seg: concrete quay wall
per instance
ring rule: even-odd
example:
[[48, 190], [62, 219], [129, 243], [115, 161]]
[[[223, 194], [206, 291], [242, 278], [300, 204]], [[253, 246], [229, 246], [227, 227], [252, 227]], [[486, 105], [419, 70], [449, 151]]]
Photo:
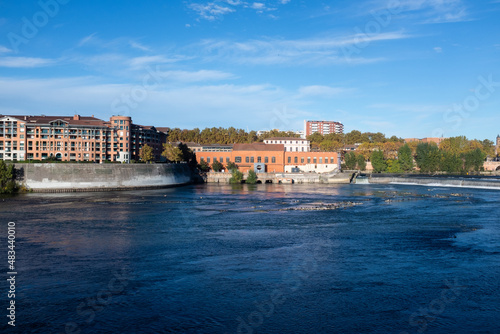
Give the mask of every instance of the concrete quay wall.
[[[469, 179], [460, 178], [418, 177], [368, 177], [368, 183], [373, 184], [410, 184], [430, 186], [439, 186], [460, 187], [487, 188], [500, 189], [500, 180]], [[355, 183], [358, 183], [358, 178]]]
[[103, 164], [81, 163], [33, 163], [27, 164], [14, 164], [19, 173], [19, 180], [29, 189], [35, 192], [62, 192], [85, 191], [105, 191], [135, 189], [159, 188], [183, 185], [191, 182], [192, 174], [187, 164]]
[[[270, 182], [271, 183], [295, 183], [299, 184], [308, 183], [330, 183], [334, 184], [343, 183], [350, 183], [351, 174], [340, 173], [328, 174], [304, 173], [258, 173], [258, 180], [262, 183]], [[208, 172], [206, 179], [206, 183], [228, 183], [231, 177], [231, 173], [225, 172]], [[244, 179], [246, 179], [248, 175], [244, 173]]]

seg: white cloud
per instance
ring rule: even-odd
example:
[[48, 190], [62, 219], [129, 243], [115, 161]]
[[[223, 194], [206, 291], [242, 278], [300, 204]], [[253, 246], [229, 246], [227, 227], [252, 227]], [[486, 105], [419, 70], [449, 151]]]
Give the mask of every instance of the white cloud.
[[437, 53], [442, 53], [442, 51], [443, 51], [441, 47], [434, 47], [433, 50]]
[[17, 68], [31, 68], [48, 66], [53, 64], [57, 61], [50, 59], [39, 58], [25, 57], [0, 57], [0, 67]]
[[[276, 10], [276, 8], [268, 7], [265, 2], [247, 2], [239, 0], [216, 0], [211, 2], [201, 3], [192, 3], [188, 5], [189, 8], [197, 13], [201, 18], [212, 21], [217, 19], [221, 19], [224, 15], [236, 12], [240, 8], [254, 9], [258, 13], [262, 13], [265, 11], [271, 11]], [[277, 4], [286, 4], [291, 0], [278, 0]]]
[[191, 9], [198, 13], [199, 16], [207, 20], [214, 20], [222, 17], [223, 15], [234, 12], [235, 10], [229, 7], [219, 5], [213, 2], [208, 2], [210, 3], [204, 4], [194, 3], [189, 6]]
[[[276, 128], [293, 129], [301, 127], [302, 122], [308, 113], [301, 110], [301, 106], [313, 103], [315, 98], [297, 97], [297, 90], [289, 91], [270, 84], [244, 85], [221, 84], [217, 85], [171, 85], [166, 80], [153, 89], [148, 89], [145, 97], [132, 108], [125, 108], [125, 113], [133, 118], [135, 123], [186, 128], [220, 126], [232, 126], [257, 130], [263, 128]], [[131, 93], [141, 83], [131, 83], [130, 85], [105, 83], [94, 77], [23, 79], [0, 77], [0, 114], [55, 114], [70, 115], [77, 113], [84, 115], [93, 114], [102, 119], [107, 119], [116, 112], [112, 105], [123, 96]], [[179, 71], [169, 73], [181, 80], [195, 80], [229, 77], [231, 74], [214, 71], [200, 71], [191, 73]], [[281, 110], [284, 105], [288, 109], [285, 116]]]
[[255, 2], [249, 7], [253, 8], [251, 9], [262, 10], [266, 8], [265, 4], [263, 3], [259, 3]]

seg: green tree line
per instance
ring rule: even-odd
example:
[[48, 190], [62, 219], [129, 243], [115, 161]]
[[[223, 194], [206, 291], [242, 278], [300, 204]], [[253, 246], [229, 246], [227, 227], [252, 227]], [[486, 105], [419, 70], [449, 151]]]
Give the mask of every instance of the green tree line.
[[251, 131], [247, 132], [242, 129], [237, 129], [233, 127], [225, 128], [220, 127], [218, 128], [214, 127], [212, 128], [206, 128], [202, 130], [196, 128], [191, 130], [175, 128], [170, 130], [168, 137], [168, 142], [193, 142], [201, 144], [211, 144], [215, 143], [220, 144], [251, 143], [265, 140], [265, 139], [273, 137], [300, 137], [293, 132], [289, 132], [274, 130], [264, 133], [258, 136], [256, 131]]

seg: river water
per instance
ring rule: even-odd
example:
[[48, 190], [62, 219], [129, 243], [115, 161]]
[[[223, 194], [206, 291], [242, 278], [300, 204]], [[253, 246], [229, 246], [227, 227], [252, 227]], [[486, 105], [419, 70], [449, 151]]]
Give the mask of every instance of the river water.
[[1, 235], [5, 258], [0, 270], [7, 276], [7, 222], [16, 223], [16, 328], [7, 325], [8, 285], [4, 279], [1, 302], [4, 313], [0, 328], [1, 332], [37, 333], [500, 333], [500, 192], [491, 190], [385, 185], [199, 185], [170, 189], [125, 192], [58, 194], [30, 194], [0, 198]]

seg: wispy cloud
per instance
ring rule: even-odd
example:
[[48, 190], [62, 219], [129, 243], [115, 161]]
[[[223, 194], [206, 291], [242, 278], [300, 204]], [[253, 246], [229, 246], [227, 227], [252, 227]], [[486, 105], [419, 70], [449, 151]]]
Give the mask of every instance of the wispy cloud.
[[327, 98], [336, 96], [347, 93], [353, 90], [344, 88], [337, 87], [333, 87], [321, 85], [312, 85], [310, 86], [304, 86], [299, 88], [298, 93], [298, 97], [323, 97]]
[[12, 52], [12, 50], [4, 46], [0, 45], [0, 53], [7, 53]]
[[169, 80], [183, 82], [192, 82], [215, 81], [231, 79], [236, 78], [233, 74], [225, 72], [212, 70], [200, 70], [192, 72], [188, 71], [165, 71], [161, 73], [162, 78]]
[[92, 42], [93, 41], [97, 40], [96, 39], [95, 37], [97, 33], [93, 33], [93, 34], [86, 36], [79, 41], [77, 45], [79, 47], [81, 47]]
[[129, 43], [132, 48], [148, 52], [152, 50], [149, 47], [145, 46], [138, 42], [134, 41], [131, 40]]
[[170, 58], [163, 55], [156, 55], [152, 56], [145, 56], [132, 58], [127, 61], [128, 65], [129, 65], [130, 69], [134, 70], [143, 69], [147, 66], [150, 65], [155, 65], [173, 63], [177, 62], [181, 59], [175, 58]]
[[376, 11], [388, 8], [400, 14], [396, 14], [406, 20], [414, 20], [420, 23], [446, 23], [466, 21], [470, 19], [467, 7], [462, 0], [400, 0], [396, 1], [384, 0], [376, 0], [375, 3]]
[[372, 43], [380, 41], [396, 40], [409, 38], [413, 37], [401, 32], [388, 32], [374, 35], [356, 34], [348, 36], [338, 37], [333, 37], [313, 38], [294, 40], [280, 40], [276, 39], [258, 40], [253, 40], [244, 42], [240, 42], [216, 40], [204, 40], [200, 45], [196, 45], [197, 48], [201, 47], [207, 60], [227, 60], [242, 64], [258, 64], [262, 65], [283, 64], [316, 64], [318, 65], [347, 63], [352, 64], [359, 64], [383, 61], [383, 58], [369, 58], [355, 57], [351, 56], [347, 57], [345, 53], [348, 48], [355, 45]]
[[52, 59], [37, 58], [27, 57], [0, 57], [0, 67], [17, 68], [29, 68], [42, 67], [52, 65], [57, 62]]

